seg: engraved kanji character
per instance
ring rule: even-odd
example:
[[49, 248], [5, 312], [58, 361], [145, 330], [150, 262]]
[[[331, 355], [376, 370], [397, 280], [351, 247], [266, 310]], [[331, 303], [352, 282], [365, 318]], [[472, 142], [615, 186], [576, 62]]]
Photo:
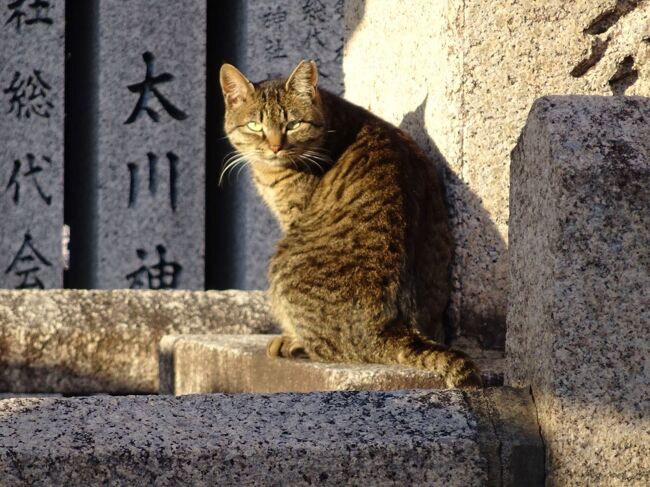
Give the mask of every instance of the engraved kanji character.
[[155, 58], [151, 52], [147, 51], [142, 57], [146, 65], [145, 79], [141, 82], [129, 85], [127, 88], [134, 93], [139, 93], [139, 97], [132, 112], [125, 122], [126, 125], [134, 122], [139, 116], [143, 109], [153, 121], [158, 122], [160, 117], [158, 113], [147, 105], [151, 93], [155, 96], [168, 114], [177, 120], [184, 120], [189, 116], [171, 103], [168, 99], [164, 97], [156, 87], [156, 85], [173, 81], [174, 77], [171, 73], [165, 73], [155, 76], [153, 73], [153, 63]]
[[[162, 245], [157, 245], [156, 248], [159, 258], [156, 264], [148, 266], [144, 264], [135, 271], [127, 275], [126, 279], [130, 281], [130, 288], [135, 289], [141, 288], [158, 289], [172, 289], [177, 288], [182, 266], [175, 262], [170, 262], [165, 260], [166, 248]], [[146, 260], [148, 253], [143, 249], [137, 249], [136, 253], [141, 262]]]

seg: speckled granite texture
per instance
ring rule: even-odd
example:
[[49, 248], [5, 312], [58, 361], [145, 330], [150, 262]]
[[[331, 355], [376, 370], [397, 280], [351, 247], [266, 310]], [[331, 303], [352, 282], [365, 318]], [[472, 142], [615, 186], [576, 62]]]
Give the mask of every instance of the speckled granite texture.
[[[445, 388], [444, 381], [434, 373], [421, 369], [399, 366], [368, 364], [342, 364], [272, 358], [266, 357], [266, 347], [271, 335], [240, 335], [172, 336], [162, 337], [160, 348], [160, 392], [167, 394], [186, 394], [220, 392], [236, 393], [243, 392], [263, 393], [268, 392], [301, 392], [347, 390], [387, 390], [421, 388]], [[476, 361], [481, 369], [485, 384], [496, 385], [502, 382], [503, 357], [494, 357], [490, 359], [483, 358]]]
[[0, 6], [0, 112], [0, 260], [0, 288], [57, 288], [63, 285], [63, 262], [62, 241], [63, 219], [64, 128], [65, 2], [57, 0], [48, 2], [3, 2]]
[[97, 77], [96, 136], [96, 192], [92, 217], [94, 245], [91, 268], [93, 272], [90, 287], [102, 289], [135, 288], [160, 289], [159, 271], [167, 273], [162, 287], [199, 290], [204, 288], [205, 126], [205, 89], [206, 2], [190, 0], [133, 0], [127, 1], [106, 0], [98, 2], [98, 72]]
[[55, 290], [49, 291], [0, 291], [0, 391], [80, 393], [100, 392], [113, 393], [155, 393], [158, 389], [158, 344], [162, 336], [172, 333], [268, 333], [276, 330], [268, 312], [265, 296], [262, 292], [227, 291], [192, 292], [188, 291], [104, 291]]
[[[211, 486], [216, 485], [430, 485], [453, 486], [520, 485], [501, 481], [500, 445], [508, 441], [485, 428], [484, 419], [461, 391], [358, 393], [347, 392], [306, 394], [185, 396], [181, 397], [113, 397], [13, 399], [0, 401], [0, 470], [4, 484], [13, 486], [88, 485], [170, 486], [175, 485]], [[541, 462], [542, 452], [538, 437], [529, 443], [538, 447], [535, 453]], [[541, 485], [536, 477], [529, 477], [529, 485]], [[521, 391], [509, 391], [522, 399]]]
[[547, 462], [548, 485], [650, 485], [650, 272], [650, 99], [637, 97], [546, 97], [535, 102], [525, 128], [512, 157], [511, 178], [510, 260], [511, 292], [508, 320], [506, 381], [513, 385], [532, 387], [548, 455]]

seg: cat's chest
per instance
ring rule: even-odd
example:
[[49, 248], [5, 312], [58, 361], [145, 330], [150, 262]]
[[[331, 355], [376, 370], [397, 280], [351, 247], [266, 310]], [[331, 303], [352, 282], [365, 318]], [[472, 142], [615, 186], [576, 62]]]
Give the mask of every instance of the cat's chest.
[[289, 170], [282, 172], [278, 171], [271, 173], [261, 170], [253, 171], [253, 179], [258, 191], [285, 230], [289, 225], [300, 217], [307, 207], [318, 181], [316, 176]]

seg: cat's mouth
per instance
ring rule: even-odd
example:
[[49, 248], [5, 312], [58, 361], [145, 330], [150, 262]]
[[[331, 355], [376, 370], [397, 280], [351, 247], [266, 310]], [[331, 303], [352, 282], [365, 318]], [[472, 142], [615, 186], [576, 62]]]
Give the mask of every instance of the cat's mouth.
[[263, 163], [269, 165], [273, 167], [289, 167], [293, 164], [292, 159], [289, 153], [285, 150], [281, 150], [277, 153], [264, 153], [259, 156], [258, 160]]
[[294, 169], [301, 172], [324, 173], [331, 165], [331, 159], [320, 151], [309, 150], [282, 149], [276, 153], [269, 151], [262, 151], [258, 152], [256, 159], [258, 163], [263, 164], [269, 167], [280, 169]]

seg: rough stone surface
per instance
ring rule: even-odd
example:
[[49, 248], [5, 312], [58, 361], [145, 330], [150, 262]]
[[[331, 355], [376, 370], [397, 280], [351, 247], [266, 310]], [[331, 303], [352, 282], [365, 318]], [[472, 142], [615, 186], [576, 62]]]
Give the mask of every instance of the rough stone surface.
[[[343, 364], [316, 362], [302, 359], [293, 360], [266, 357], [266, 347], [271, 335], [213, 335], [209, 336], [166, 336], [161, 340], [160, 379], [160, 392], [166, 394], [187, 394], [221, 392], [232, 393], [301, 392], [347, 390], [387, 390], [421, 388], [444, 388], [444, 381], [434, 373], [425, 370], [400, 366], [365, 364]], [[476, 360], [482, 370], [485, 383], [491, 385], [502, 382], [502, 358]]]
[[536, 101], [512, 158], [511, 173], [510, 260], [511, 288], [507, 343], [507, 382], [519, 386], [531, 385], [548, 454], [547, 465], [549, 485], [646, 485], [650, 484], [650, 313], [649, 304], [650, 272], [650, 99], [637, 97], [548, 97]]
[[93, 288], [166, 288], [202, 289], [204, 285], [205, 83], [206, 3], [189, 0], [164, 0], [153, 2], [138, 0], [125, 3], [116, 1], [99, 2], [99, 58], [98, 87], [96, 213], [93, 218], [96, 253], [93, 260]]
[[451, 309], [452, 329], [461, 341], [476, 341], [484, 347], [503, 347], [508, 288], [507, 253], [509, 158], [534, 99], [548, 94], [633, 95], [650, 96], [650, 71], [648, 33], [650, 2], [603, 0], [517, 0], [477, 1], [449, 0], [444, 2], [412, 1], [406, 9], [401, 3], [378, 0], [346, 0], [345, 5], [346, 32], [343, 65], [346, 97], [407, 130], [433, 156], [439, 150], [447, 163], [447, 191], [457, 248], [452, 274], [455, 288]]
[[194, 292], [184, 291], [84, 291], [63, 290], [59, 291], [0, 291], [0, 392], [56, 392], [74, 394], [99, 392], [122, 393], [154, 393], [158, 391], [158, 344], [162, 336], [172, 333], [212, 334], [217, 333], [268, 333], [276, 330], [268, 313], [265, 297], [261, 292], [223, 291]]
[[[500, 483], [499, 472], [512, 466], [499, 464], [498, 448], [502, 445], [480, 433], [478, 423], [490, 420], [471, 407], [465, 394], [459, 391], [405, 391], [399, 392], [354, 392], [258, 395], [221, 395], [170, 397], [117, 397], [12, 399], [0, 401], [0, 470], [6, 483], [14, 486], [65, 485], [72, 483], [83, 485], [314, 485], [434, 485], [457, 486], [511, 485], [542, 485], [531, 476], [526, 484]], [[508, 405], [498, 392], [489, 401], [497, 409], [507, 411]], [[526, 441], [538, 447], [534, 453], [541, 462], [542, 452], [539, 435]], [[525, 401], [526, 391], [514, 391], [518, 398]]]
[[[286, 0], [271, 2], [267, 0], [247, 0], [242, 3], [242, 14], [245, 19], [238, 44], [240, 48], [236, 59], [231, 60], [254, 82], [271, 78], [288, 76], [301, 59], [314, 59], [318, 63], [321, 86], [337, 93], [342, 93], [342, 64], [344, 27], [343, 20], [343, 0], [294, 1]], [[242, 173], [239, 178], [235, 175], [225, 181], [236, 186], [235, 218], [238, 222], [235, 233], [236, 263], [234, 287], [247, 289], [262, 289], [267, 287], [267, 264], [280, 234], [279, 226], [253, 187], [248, 174]]]
[[[64, 0], [48, 2], [3, 2], [0, 8], [0, 136], [0, 212], [2, 219], [0, 236], [0, 287], [7, 288], [55, 288], [63, 285], [62, 233], [63, 224], [64, 62]], [[40, 7], [39, 3], [50, 5]]]

